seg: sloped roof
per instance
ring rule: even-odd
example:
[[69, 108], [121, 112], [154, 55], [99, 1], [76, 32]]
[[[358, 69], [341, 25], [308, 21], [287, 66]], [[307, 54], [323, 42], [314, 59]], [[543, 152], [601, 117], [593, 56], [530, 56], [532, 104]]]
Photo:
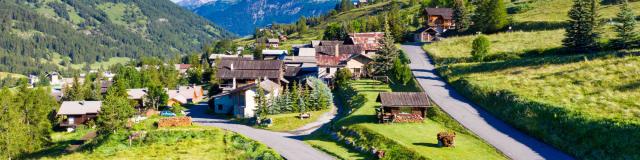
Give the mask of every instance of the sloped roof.
[[269, 38], [271, 39], [267, 39], [267, 43], [278, 43], [281, 41], [279, 39], [273, 38]]
[[282, 71], [284, 64], [282, 61], [272, 60], [225, 60], [223, 59], [218, 66], [219, 70], [216, 77], [226, 79], [234, 78], [243, 79], [260, 79], [264, 78], [277, 79], [281, 78], [283, 74]]
[[175, 68], [180, 70], [181, 69], [189, 69], [191, 66], [191, 64], [175, 64]]
[[384, 38], [384, 32], [366, 32], [362, 33], [350, 33], [349, 35], [352, 42], [356, 45], [363, 46], [361, 47], [365, 50], [378, 50], [381, 45], [380, 41]]
[[203, 91], [202, 88], [202, 86], [179, 86], [177, 91], [179, 91], [177, 92], [186, 98], [189, 99], [195, 98], [194, 95], [195, 94]]
[[364, 50], [362, 46], [356, 45], [338, 45], [338, 53], [336, 53], [336, 45], [331, 45], [333, 46], [319, 46], [316, 48], [316, 52], [319, 53], [327, 55], [333, 55], [340, 54], [338, 55], [347, 54], [359, 54], [363, 52]]
[[146, 94], [147, 90], [146, 88], [141, 88], [137, 89], [127, 89], [128, 99], [142, 99], [147, 93]]
[[428, 15], [437, 15], [441, 16], [445, 19], [452, 19], [453, 14], [453, 10], [450, 8], [426, 8], [425, 11], [427, 14]]
[[102, 104], [102, 101], [64, 101], [61, 106], [57, 113], [57, 115], [77, 115], [90, 114], [94, 114], [99, 112]]
[[182, 104], [186, 104], [188, 102], [186, 97], [185, 97], [181, 94], [180, 94], [178, 90], [168, 90], [167, 92], [169, 99], [172, 99]]
[[377, 102], [381, 102], [382, 107], [383, 106], [394, 107], [428, 107], [432, 106], [427, 95], [425, 92], [383, 92], [378, 96], [377, 101]]
[[285, 75], [283, 76], [288, 77], [295, 77], [299, 72], [301, 68], [297, 66], [287, 66], [285, 70]]
[[299, 48], [298, 55], [299, 56], [303, 57], [306, 56], [311, 56], [311, 57], [316, 55], [316, 49], [314, 48]]

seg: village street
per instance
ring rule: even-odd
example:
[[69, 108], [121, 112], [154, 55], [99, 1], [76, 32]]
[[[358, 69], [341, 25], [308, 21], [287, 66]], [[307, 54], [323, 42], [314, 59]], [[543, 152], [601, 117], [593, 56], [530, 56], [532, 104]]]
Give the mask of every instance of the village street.
[[[307, 160], [311, 159], [316, 160], [330, 160], [335, 158], [325, 153], [314, 148], [302, 141], [302, 135], [269, 131], [255, 128], [248, 126], [231, 122], [228, 120], [217, 118], [206, 113], [207, 108], [206, 104], [196, 105], [192, 107], [187, 111], [187, 115], [193, 117], [193, 122], [206, 126], [212, 126], [217, 127], [235, 132], [260, 142], [275, 150], [276, 151], [285, 158], [289, 160]], [[326, 114], [318, 120], [323, 122], [314, 123], [310, 126], [308, 125], [302, 128], [307, 128], [301, 133], [309, 133], [316, 128], [315, 125], [319, 125], [318, 127], [325, 123], [329, 122], [332, 118]]]
[[437, 75], [434, 64], [421, 47], [421, 44], [406, 44], [401, 47], [411, 61], [410, 67], [416, 79], [431, 99], [435, 103], [443, 110], [460, 123], [482, 139], [495, 147], [509, 157], [513, 159], [520, 160], [559, 159], [574, 159], [560, 151], [525, 134], [506, 124], [472, 102], [456, 92], [453, 88]]

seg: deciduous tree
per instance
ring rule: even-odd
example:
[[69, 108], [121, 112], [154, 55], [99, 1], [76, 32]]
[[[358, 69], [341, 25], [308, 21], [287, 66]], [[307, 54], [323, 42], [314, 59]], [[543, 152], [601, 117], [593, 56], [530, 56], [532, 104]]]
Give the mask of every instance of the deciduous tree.
[[474, 39], [472, 46], [472, 50], [471, 54], [473, 58], [477, 61], [483, 61], [486, 56], [488, 55], [491, 44], [491, 43], [486, 36], [482, 35], [479, 35], [478, 37]]

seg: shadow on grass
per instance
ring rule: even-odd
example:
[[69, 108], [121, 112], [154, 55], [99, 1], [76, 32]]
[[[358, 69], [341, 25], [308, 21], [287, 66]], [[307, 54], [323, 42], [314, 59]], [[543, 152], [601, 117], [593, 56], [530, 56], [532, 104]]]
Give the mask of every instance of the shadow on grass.
[[440, 147], [438, 144], [430, 143], [413, 143], [413, 145], [422, 146], [437, 148], [441, 148]]
[[82, 143], [82, 141], [78, 140], [65, 140], [67, 141], [62, 141], [55, 143], [50, 147], [24, 156], [21, 158], [28, 159], [41, 159], [47, 157], [51, 158], [54, 157], [59, 157], [70, 153], [65, 150], [69, 147], [69, 145], [73, 144]]
[[340, 120], [338, 123], [339, 126], [347, 126], [355, 124], [366, 123], [376, 123], [377, 121], [377, 117], [374, 115], [350, 115], [352, 116], [348, 116]]
[[535, 31], [552, 30], [563, 29], [570, 24], [567, 23], [569, 22], [563, 21], [529, 21], [525, 22], [516, 22], [512, 27], [513, 30], [524, 31]]
[[634, 82], [632, 83], [631, 83], [623, 85], [617, 87], [616, 90], [625, 92], [630, 91], [637, 90], [635, 89], [640, 89], [640, 82]]

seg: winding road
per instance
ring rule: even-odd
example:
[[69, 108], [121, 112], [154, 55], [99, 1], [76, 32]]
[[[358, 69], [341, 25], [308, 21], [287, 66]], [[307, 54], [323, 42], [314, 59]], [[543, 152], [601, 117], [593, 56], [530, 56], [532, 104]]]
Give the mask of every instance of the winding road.
[[459, 94], [455, 90], [436, 74], [435, 67], [430, 59], [422, 48], [420, 44], [406, 44], [401, 47], [411, 61], [410, 68], [421, 86], [432, 100], [435, 103], [457, 121], [510, 158], [517, 160], [529, 160], [552, 159], [556, 160], [573, 159], [572, 157], [519, 131], [493, 116], [480, 107]]
[[305, 126], [296, 133], [288, 133], [274, 132], [260, 129], [256, 129], [245, 125], [233, 123], [227, 120], [206, 114], [207, 106], [206, 104], [202, 104], [191, 107], [187, 112], [187, 116], [192, 117], [193, 122], [206, 126], [211, 126], [220, 128], [238, 133], [260, 142], [273, 149], [286, 159], [291, 160], [332, 160], [336, 158], [316, 149], [307, 144], [302, 141], [302, 136], [312, 132], [324, 124], [330, 121], [332, 117], [332, 114], [325, 114], [318, 119], [320, 120]]

